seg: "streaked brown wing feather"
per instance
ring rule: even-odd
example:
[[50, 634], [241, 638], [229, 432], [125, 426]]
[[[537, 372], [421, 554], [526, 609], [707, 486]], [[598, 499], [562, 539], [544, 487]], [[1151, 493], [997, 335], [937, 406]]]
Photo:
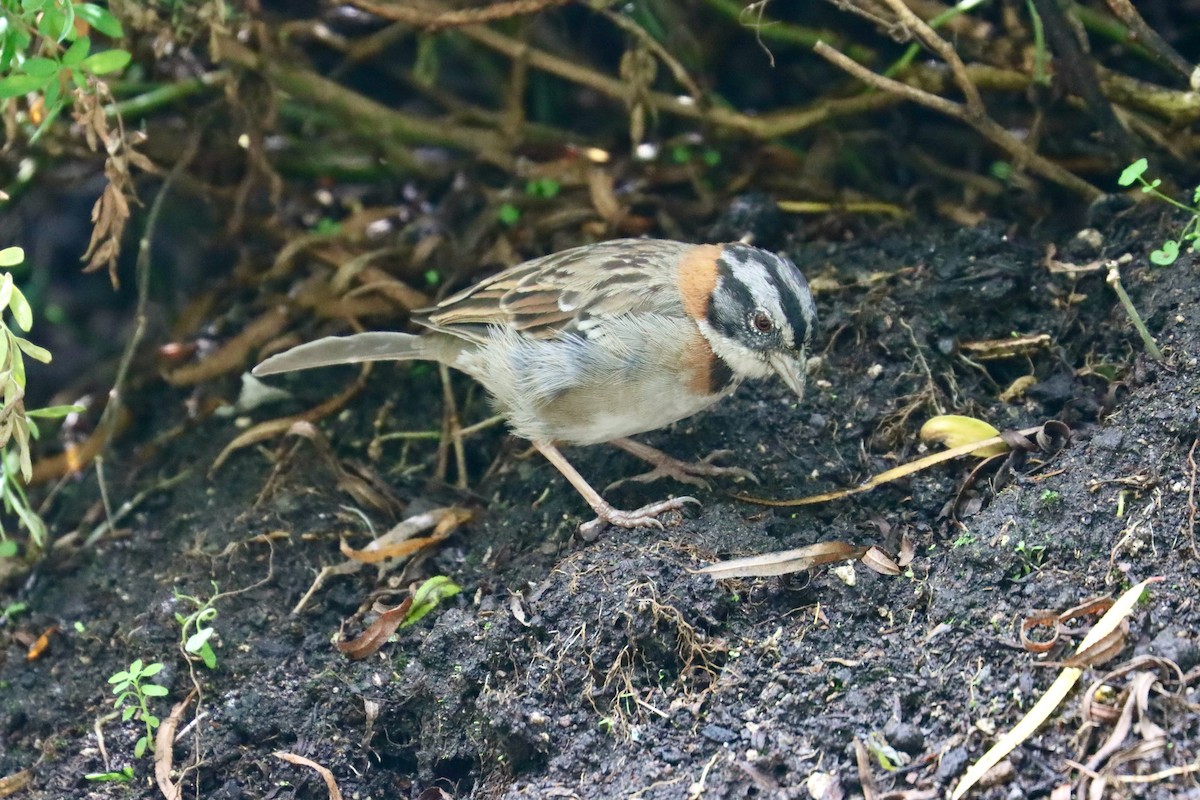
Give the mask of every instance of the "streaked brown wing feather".
[[490, 326], [512, 326], [538, 338], [546, 338], [572, 330], [578, 321], [639, 312], [665, 314], [682, 313], [675, 284], [675, 268], [684, 252], [694, 245], [660, 240], [632, 240], [626, 239], [575, 248], [528, 261], [503, 271], [442, 301], [436, 306], [416, 312], [414, 319], [423, 326], [468, 339], [483, 341]]

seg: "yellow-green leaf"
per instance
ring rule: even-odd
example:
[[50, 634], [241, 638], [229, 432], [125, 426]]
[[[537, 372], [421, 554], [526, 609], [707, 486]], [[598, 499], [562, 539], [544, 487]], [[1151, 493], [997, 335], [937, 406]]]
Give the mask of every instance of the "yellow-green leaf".
[[13, 337], [20, 350], [31, 358], [42, 363], [50, 363], [52, 356], [50, 352], [44, 348], [34, 344], [26, 339], [19, 337]]
[[23, 330], [27, 332], [31, 329], [33, 321], [32, 311], [31, 307], [21, 291], [14, 284], [11, 289], [11, 297], [9, 305], [18, 326]]
[[54, 419], [52, 418], [60, 418], [75, 413], [81, 413], [86, 410], [84, 406], [76, 405], [58, 405], [36, 409], [26, 411], [27, 417]]
[[114, 49], [92, 54], [79, 63], [79, 67], [86, 72], [96, 75], [102, 75], [118, 71], [124, 68], [131, 60], [131, 54], [126, 50]]
[[16, 246], [11, 246], [6, 248], [0, 249], [0, 267], [6, 268], [15, 266], [20, 264], [24, 261], [25, 255], [23, 248]]
[[6, 403], [9, 402], [9, 388], [14, 386], [23, 393], [26, 382], [24, 360], [19, 350], [10, 350], [11, 354], [11, 361], [12, 379], [10, 384], [5, 389]]
[[[942, 415], [932, 418], [923, 425], [919, 433], [919, 438], [923, 441], [939, 441], [949, 449], [998, 436], [1000, 432], [987, 422], [970, 417], [958, 415]], [[1009, 448], [1006, 444], [998, 444], [972, 451], [972, 455], [984, 458], [1008, 452]]]

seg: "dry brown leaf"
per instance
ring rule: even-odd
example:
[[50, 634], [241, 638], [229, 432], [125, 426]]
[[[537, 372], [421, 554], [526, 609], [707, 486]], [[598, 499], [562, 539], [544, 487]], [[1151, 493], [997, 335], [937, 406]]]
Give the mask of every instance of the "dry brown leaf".
[[397, 606], [381, 611], [376, 619], [357, 637], [350, 641], [339, 641], [336, 645], [339, 650], [353, 660], [362, 660], [377, 652], [387, 640], [399, 627], [406, 617], [413, 603], [413, 597], [409, 596]]
[[173, 764], [173, 748], [178, 727], [185, 709], [198, 694], [194, 688], [183, 700], [173, 706], [169, 716], [162, 721], [155, 735], [154, 761], [156, 783], [165, 800], [182, 800], [181, 786], [170, 781]]
[[[366, 564], [374, 564], [392, 558], [404, 557], [445, 540], [457, 527], [473, 518], [473, 512], [459, 507], [447, 507], [435, 509], [406, 519], [360, 550], [353, 549], [343, 540], [340, 547], [342, 554], [351, 560]], [[431, 535], [419, 537], [415, 534], [432, 527], [434, 531]]]
[[897, 576], [901, 575], [901, 569], [894, 559], [877, 546], [870, 546], [861, 557], [861, 562], [870, 569], [880, 574], [891, 576]]
[[27, 768], [14, 773], [0, 777], [0, 798], [11, 796], [27, 788], [32, 781], [33, 777], [33, 772]]

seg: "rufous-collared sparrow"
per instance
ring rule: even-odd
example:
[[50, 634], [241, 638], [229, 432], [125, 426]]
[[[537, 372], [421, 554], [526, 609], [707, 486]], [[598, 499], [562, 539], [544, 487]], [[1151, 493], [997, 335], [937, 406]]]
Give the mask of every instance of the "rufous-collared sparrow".
[[659, 526], [658, 515], [696, 500], [681, 496], [628, 511], [614, 508], [569, 464], [557, 444], [585, 445], [609, 442], [657, 466], [651, 476], [668, 475], [699, 484], [697, 476], [746, 472], [707, 463], [687, 465], [626, 437], [668, 425], [702, 410], [733, 391], [742, 380], [778, 374], [795, 393], [803, 395], [807, 350], [816, 322], [816, 307], [804, 277], [791, 260], [745, 244], [697, 245], [665, 240], [620, 239], [565, 250], [508, 268], [412, 316], [425, 333], [373, 332], [317, 340], [269, 357], [254, 369], [256, 376], [327, 365], [382, 360], [432, 360], [463, 371], [483, 385], [515, 434], [529, 440], [564, 475], [598, 515], [585, 529], [605, 522], [624, 527]]

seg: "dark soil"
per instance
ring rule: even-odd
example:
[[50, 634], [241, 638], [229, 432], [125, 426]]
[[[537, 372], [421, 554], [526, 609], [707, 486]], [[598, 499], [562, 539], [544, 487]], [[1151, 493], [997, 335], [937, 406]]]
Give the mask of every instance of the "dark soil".
[[[0, 776], [31, 770], [27, 798], [158, 797], [151, 758], [132, 757], [142, 726], [114, 717], [108, 678], [137, 659], [167, 664], [157, 679], [171, 691], [152, 705], [161, 718], [197, 684], [202, 717], [176, 742], [174, 764], [189, 768], [184, 798], [327, 798], [318, 773], [273, 757], [278, 750], [302, 755], [330, 769], [344, 798], [478, 797], [682, 798], [813, 797], [863, 796], [854, 742], [882, 742], [912, 759], [891, 773], [872, 755], [864, 762], [879, 791], [930, 790], [920, 797], [946, 797], [966, 769], [1052, 682], [1067, 648], [1036, 656], [1017, 645], [1018, 624], [1033, 608], [1060, 611], [1158, 574], [1164, 577], [1131, 617], [1123, 651], [1080, 683], [1146, 653], [1173, 660], [1195, 685], [1200, 648], [1193, 466], [1188, 461], [1200, 433], [1200, 264], [1189, 254], [1168, 269], [1147, 266], [1155, 226], [1117, 217], [1099, 247], [1056, 235], [1059, 258], [1079, 263], [1131, 254], [1123, 280], [1168, 358], [1151, 361], [1099, 270], [1072, 276], [1047, 271], [1044, 243], [1007, 236], [1000, 228], [904, 233], [841, 245], [794, 245], [789, 252], [819, 289], [822, 357], [801, 405], [777, 382], [748, 386], [714, 410], [642, 438], [684, 458], [728, 447], [763, 483], [723, 487], [781, 499], [848, 486], [918, 455], [915, 431], [938, 410], [980, 416], [1005, 430], [1061, 418], [1074, 432], [1064, 452], [1022, 459], [997, 491], [985, 473], [963, 488], [972, 464], [959, 461], [836, 503], [770, 510], [706, 492], [703, 508], [661, 531], [609, 530], [591, 544], [572, 537], [585, 507], [555, 470], [492, 430], [469, 440], [473, 496], [428, 483], [435, 444], [387, 442], [381, 461], [368, 465], [367, 445], [381, 404], [395, 401], [384, 430], [437, 429], [440, 417], [436, 373], [389, 365], [376, 369], [368, 392], [324, 428], [341, 457], [379, 472], [413, 511], [458, 500], [481, 511], [427, 560], [379, 580], [373, 568], [325, 581], [298, 615], [291, 613], [321, 567], [340, 563], [339, 538], [359, 548], [396, 520], [347, 494], [309, 442], [239, 451], [210, 479], [207, 468], [249, 419], [213, 418], [162, 437], [186, 420], [185, 394], [161, 386], [132, 401], [144, 420], [107, 458], [108, 491], [115, 505], [149, 492], [119, 529], [88, 549], [54, 553], [0, 600], [29, 606], [0, 629]], [[896, 546], [905, 535], [918, 553], [904, 576], [888, 578], [856, 565], [852, 585], [827, 568], [791, 577], [716, 582], [692, 571], [718, 559], [836, 540]], [[1081, 737], [1081, 687], [975, 798], [1043, 797], [1078, 774], [1112, 729], [1105, 722]], [[350, 661], [332, 643], [346, 621], [348, 637], [365, 627], [355, 615], [379, 585], [397, 587], [383, 602], [395, 604], [411, 581], [449, 575], [463, 590], [366, 660]], [[1178, 681], [1165, 672], [1148, 709], [1167, 744], [1117, 771], [1145, 775], [1197, 762], [1200, 721]], [[206, 598], [254, 586], [216, 601], [216, 670], [183, 660], [174, 613], [194, 610], [176, 592]], [[279, 380], [300, 399], [249, 413], [255, 422], [298, 410], [338, 391], [350, 372], [327, 369]], [[1053, 346], [1004, 360], [970, 363], [959, 352], [964, 341], [1049, 333]], [[1106, 796], [1200, 798], [1195, 772], [1114, 785]], [[641, 469], [624, 455], [600, 446], [570, 454], [598, 486]], [[69, 488], [56, 527], [69, 531], [98, 492], [92, 479]], [[676, 485], [631, 483], [609, 494], [627, 508], [682, 490]], [[30, 662], [17, 636], [59, 626], [46, 653]], [[95, 783], [83, 776], [127, 765], [136, 769], [132, 784]], [[1023, 399], [1002, 403], [999, 393], [1024, 374], [1037, 378]], [[466, 380], [457, 383], [471, 422], [488, 413]], [[287, 453], [271, 491], [259, 499], [280, 453]]]

